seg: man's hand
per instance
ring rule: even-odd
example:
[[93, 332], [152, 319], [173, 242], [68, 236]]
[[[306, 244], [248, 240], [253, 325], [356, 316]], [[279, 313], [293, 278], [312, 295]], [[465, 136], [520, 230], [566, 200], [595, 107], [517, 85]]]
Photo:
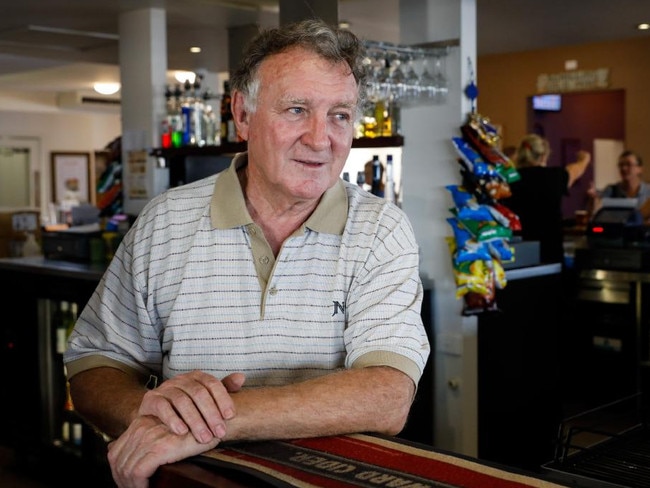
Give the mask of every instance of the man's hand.
[[166, 381], [156, 388], [147, 392], [144, 396], [138, 411], [139, 416], [155, 416], [174, 433], [181, 436], [190, 432], [199, 443], [210, 443], [225, 436], [226, 432], [225, 420], [232, 419], [236, 414], [234, 405], [230, 393], [239, 391], [245, 380], [243, 373], [234, 373], [226, 377], [221, 381], [209, 374], [199, 371], [194, 371], [189, 373], [178, 375]]
[[155, 472], [159, 466], [171, 463], [199, 454], [215, 447], [219, 444], [221, 438], [213, 437], [209, 443], [201, 443], [196, 441], [192, 434], [176, 435], [158, 418], [151, 416], [138, 416], [117, 440], [108, 445], [108, 459], [114, 480], [119, 488], [147, 488], [149, 484], [148, 480]]

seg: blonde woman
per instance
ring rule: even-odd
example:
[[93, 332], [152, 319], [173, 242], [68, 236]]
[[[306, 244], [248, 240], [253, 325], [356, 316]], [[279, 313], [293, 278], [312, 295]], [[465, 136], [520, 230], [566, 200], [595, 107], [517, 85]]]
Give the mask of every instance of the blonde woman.
[[540, 241], [540, 258], [543, 263], [563, 262], [562, 198], [568, 194], [568, 189], [583, 175], [591, 160], [591, 154], [585, 151], [578, 151], [576, 161], [561, 167], [548, 167], [547, 162], [550, 155], [550, 146], [546, 139], [536, 134], [528, 134], [521, 140], [513, 159], [521, 177], [520, 180], [511, 184], [512, 196], [502, 202], [519, 216], [522, 226], [521, 235], [524, 240]]

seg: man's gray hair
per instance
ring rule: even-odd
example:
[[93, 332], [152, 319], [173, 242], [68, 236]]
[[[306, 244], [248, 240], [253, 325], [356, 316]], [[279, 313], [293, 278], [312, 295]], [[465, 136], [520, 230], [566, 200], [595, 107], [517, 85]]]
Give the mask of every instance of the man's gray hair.
[[231, 74], [230, 81], [231, 89], [241, 91], [244, 95], [246, 111], [255, 112], [260, 83], [258, 75], [259, 66], [266, 58], [294, 47], [299, 47], [313, 52], [333, 63], [346, 62], [358, 86], [359, 92], [357, 108], [361, 107], [365, 101], [368, 72], [366, 66], [363, 62], [365, 55], [365, 48], [361, 40], [354, 34], [346, 30], [335, 28], [318, 19], [310, 19], [263, 31], [250, 41], [244, 51], [243, 57], [237, 69]]

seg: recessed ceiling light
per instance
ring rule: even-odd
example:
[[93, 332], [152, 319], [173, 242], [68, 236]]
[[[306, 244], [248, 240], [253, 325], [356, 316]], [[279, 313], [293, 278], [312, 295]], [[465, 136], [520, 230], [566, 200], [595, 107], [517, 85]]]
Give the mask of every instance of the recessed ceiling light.
[[119, 91], [121, 86], [120, 83], [114, 82], [96, 82], [93, 87], [96, 92], [105, 95], [110, 95], [114, 94]]
[[191, 49], [189, 49], [191, 53], [200, 53], [201, 51], [201, 47], [195, 46], [191, 47], [189, 48]]
[[175, 79], [180, 83], [184, 84], [187, 80], [188, 82], [193, 84], [196, 78], [196, 74], [194, 72], [188, 71], [176, 71], [174, 75]]
[[637, 29], [640, 30], [646, 30], [650, 29], [650, 23], [641, 23], [637, 25]]

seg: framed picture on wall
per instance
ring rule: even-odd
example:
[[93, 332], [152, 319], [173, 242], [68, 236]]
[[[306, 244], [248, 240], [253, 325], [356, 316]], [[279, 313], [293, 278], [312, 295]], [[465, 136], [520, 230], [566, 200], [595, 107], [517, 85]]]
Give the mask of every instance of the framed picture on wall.
[[91, 197], [90, 188], [90, 153], [86, 152], [52, 152], [51, 157], [52, 173], [51, 177], [52, 181], [52, 198], [54, 202], [59, 203], [63, 201], [77, 200], [79, 202], [89, 202]]

